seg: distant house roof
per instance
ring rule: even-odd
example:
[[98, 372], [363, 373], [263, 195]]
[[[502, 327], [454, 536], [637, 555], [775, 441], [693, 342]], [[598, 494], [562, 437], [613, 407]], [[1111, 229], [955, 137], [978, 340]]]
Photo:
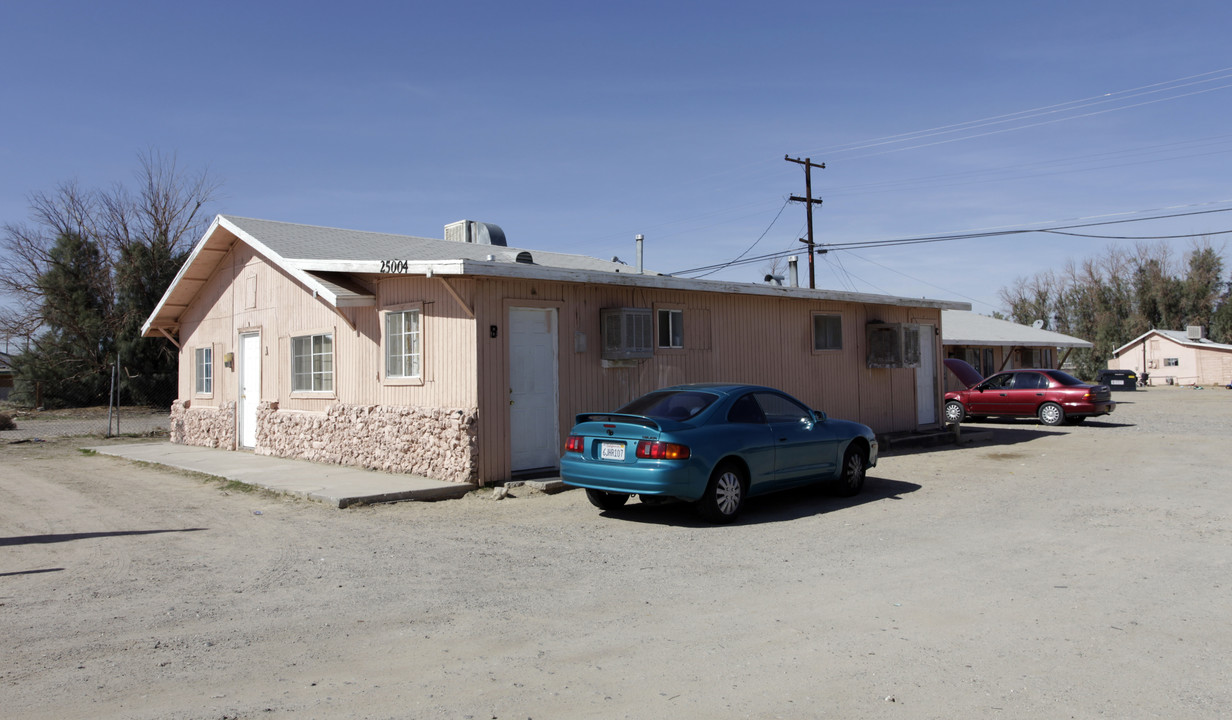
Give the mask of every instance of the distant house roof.
[[967, 311], [946, 309], [942, 313], [942, 331], [943, 345], [974, 346], [1085, 348], [1094, 347], [1090, 342], [1057, 332], [1036, 328]]
[[1217, 343], [1205, 338], [1191, 339], [1186, 331], [1152, 329], [1114, 350], [1113, 355], [1118, 356], [1124, 351], [1152, 335], [1158, 335], [1179, 344], [1184, 346], [1217, 350], [1232, 351], [1232, 345]]
[[198, 243], [141, 330], [146, 337], [177, 331], [181, 315], [236, 242], [243, 242], [304, 285], [313, 295], [335, 308], [375, 305], [375, 292], [365, 284], [364, 277], [391, 275], [505, 277], [727, 293], [800, 297], [893, 306], [967, 309], [969, 303], [673, 277], [653, 272], [638, 273], [635, 268], [618, 261], [605, 261], [590, 256], [521, 249], [496, 245], [349, 230], [219, 215]]

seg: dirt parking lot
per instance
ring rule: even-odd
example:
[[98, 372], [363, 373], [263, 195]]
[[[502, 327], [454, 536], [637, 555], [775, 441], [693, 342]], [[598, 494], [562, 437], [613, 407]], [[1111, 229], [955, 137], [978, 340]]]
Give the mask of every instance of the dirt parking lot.
[[0, 446], [0, 636], [0, 713], [10, 718], [600, 718], [1223, 718], [1232, 717], [1232, 391], [1154, 389], [1121, 395], [1117, 413], [1076, 427], [1045, 428], [1028, 421], [967, 426], [991, 432], [969, 444], [890, 453], [872, 472], [863, 496], [840, 500], [812, 490], [753, 501], [735, 526], [704, 526], [686, 507], [630, 505], [618, 514], [600, 514], [578, 490], [549, 496], [519, 489], [502, 501], [481, 490], [462, 500], [339, 509], [230, 488], [189, 475], [78, 452], [82, 440]]

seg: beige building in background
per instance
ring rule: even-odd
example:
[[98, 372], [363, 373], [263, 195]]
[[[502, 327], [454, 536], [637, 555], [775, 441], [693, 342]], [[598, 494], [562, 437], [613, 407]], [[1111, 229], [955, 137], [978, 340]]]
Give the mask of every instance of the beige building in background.
[[687, 382], [746, 382], [778, 387], [835, 417], [860, 420], [881, 434], [940, 426], [942, 310], [969, 308], [965, 303], [754, 284], [676, 278], [590, 257], [510, 248], [498, 226], [465, 221], [447, 226], [442, 240], [217, 216], [142, 329], [145, 336], [169, 338], [180, 349], [179, 394], [171, 416], [173, 441], [485, 484], [556, 471], [564, 437], [578, 412], [612, 409], [658, 387]]
[[1140, 377], [1149, 376], [1148, 385], [1227, 385], [1232, 382], [1232, 345], [1216, 343], [1205, 338], [1201, 327], [1193, 326], [1184, 331], [1151, 330], [1115, 350], [1108, 364], [1109, 369], [1134, 370]]

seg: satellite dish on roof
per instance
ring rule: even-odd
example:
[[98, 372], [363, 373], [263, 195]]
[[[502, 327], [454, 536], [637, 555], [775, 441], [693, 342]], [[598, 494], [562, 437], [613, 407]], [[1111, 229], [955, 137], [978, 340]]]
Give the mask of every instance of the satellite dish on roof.
[[1036, 329], [1043, 329], [1044, 325], [1044, 320], [1038, 319], [1032, 323], [1032, 327]]

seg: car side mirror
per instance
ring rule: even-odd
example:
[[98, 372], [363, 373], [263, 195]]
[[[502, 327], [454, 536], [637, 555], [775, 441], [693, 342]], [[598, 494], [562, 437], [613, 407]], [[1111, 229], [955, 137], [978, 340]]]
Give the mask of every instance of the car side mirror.
[[828, 418], [825, 412], [817, 410], [811, 410], [815, 422], [819, 423], [824, 421]]

